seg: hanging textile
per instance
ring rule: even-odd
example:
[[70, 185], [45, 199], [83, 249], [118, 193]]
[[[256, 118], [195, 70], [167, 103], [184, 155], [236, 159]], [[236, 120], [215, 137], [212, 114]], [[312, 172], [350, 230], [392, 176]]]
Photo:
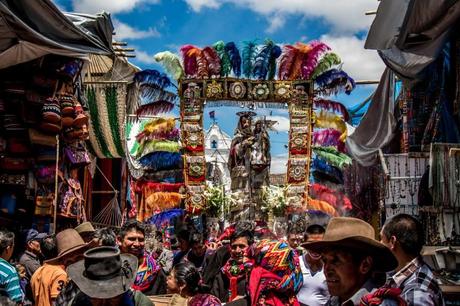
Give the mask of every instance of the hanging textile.
[[121, 158], [125, 157], [125, 133], [126, 101], [126, 84], [121, 83], [115, 84], [94, 84], [86, 86], [86, 95], [91, 119], [89, 122], [89, 132], [91, 145], [97, 157], [104, 158]]

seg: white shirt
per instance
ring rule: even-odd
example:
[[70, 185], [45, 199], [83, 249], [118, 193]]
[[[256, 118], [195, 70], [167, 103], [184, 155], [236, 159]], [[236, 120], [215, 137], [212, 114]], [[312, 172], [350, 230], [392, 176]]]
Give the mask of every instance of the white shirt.
[[314, 306], [320, 306], [325, 305], [329, 298], [329, 294], [328, 290], [325, 276], [322, 268], [313, 275], [305, 259], [306, 254], [299, 258], [301, 268], [303, 276], [303, 285], [297, 294], [298, 301], [303, 305]]

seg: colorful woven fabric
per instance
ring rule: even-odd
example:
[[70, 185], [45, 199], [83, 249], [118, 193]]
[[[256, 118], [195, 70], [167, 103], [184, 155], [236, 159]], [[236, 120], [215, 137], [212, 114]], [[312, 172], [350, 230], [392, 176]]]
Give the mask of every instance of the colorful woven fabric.
[[229, 280], [230, 285], [229, 286], [229, 301], [232, 301], [238, 294], [237, 289], [237, 285], [238, 281], [246, 277], [248, 272], [252, 267], [252, 261], [247, 261], [244, 263], [238, 264], [234, 260], [230, 258], [222, 268], [222, 272], [226, 275]]
[[218, 306], [222, 305], [221, 301], [216, 297], [212, 295], [208, 294], [198, 294], [194, 296], [188, 301], [188, 306]]
[[254, 251], [255, 267], [252, 271], [249, 283], [249, 288], [252, 305], [298, 305], [296, 294], [303, 284], [303, 279], [298, 257], [296, 252], [290, 248], [286, 242], [275, 242], [267, 240], [263, 240], [257, 244]]
[[139, 265], [136, 276], [135, 281], [132, 287], [134, 290], [145, 291], [151, 286], [155, 279], [160, 268], [160, 267], [156, 262], [152, 255], [145, 253], [142, 263]]
[[361, 300], [360, 305], [363, 306], [377, 306], [383, 304], [385, 300], [391, 300], [395, 302], [394, 305], [401, 306], [408, 306], [407, 302], [400, 296], [402, 290], [398, 288], [384, 288], [379, 289], [372, 293], [364, 296]]

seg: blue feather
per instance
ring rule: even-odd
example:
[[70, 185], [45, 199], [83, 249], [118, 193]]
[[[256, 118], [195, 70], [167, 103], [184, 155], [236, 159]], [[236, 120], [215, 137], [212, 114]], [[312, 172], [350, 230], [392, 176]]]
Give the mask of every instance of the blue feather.
[[324, 174], [342, 183], [343, 183], [343, 174], [341, 170], [335, 167], [330, 165], [324, 160], [316, 156], [313, 160], [311, 164], [311, 171], [312, 173], [317, 172]]
[[136, 73], [134, 77], [134, 81], [141, 85], [146, 84], [153, 85], [158, 87], [162, 89], [166, 88], [172, 85], [172, 83], [166, 74], [160, 72], [156, 70], [148, 69]]
[[262, 48], [256, 57], [253, 72], [253, 74], [256, 79], [263, 80], [266, 78], [268, 71], [269, 62], [271, 53], [273, 47], [273, 43], [272, 41], [268, 41], [266, 45], [262, 47]]
[[180, 153], [162, 152], [154, 152], [149, 154], [148, 154], [139, 159], [139, 163], [144, 167], [146, 167], [154, 171], [166, 170], [181, 169], [183, 165], [182, 155]]
[[268, 76], [268, 80], [272, 80], [275, 78], [276, 72], [276, 61], [279, 56], [281, 56], [282, 52], [282, 49], [277, 45], [275, 45], [272, 49], [269, 61], [269, 65], [268, 70], [269, 68]]
[[335, 69], [331, 69], [316, 77], [315, 81], [319, 88], [319, 92], [331, 92], [336, 94], [343, 90], [346, 94], [350, 94], [355, 87], [356, 86], [355, 82], [348, 74], [341, 70]]
[[241, 74], [241, 57], [239, 51], [234, 42], [228, 42], [225, 46], [225, 50], [228, 55], [229, 56], [232, 67], [233, 72], [236, 77], [239, 77]]
[[170, 210], [164, 211], [153, 216], [146, 221], [148, 222], [146, 223], [155, 225], [157, 229], [159, 229], [165, 224], [169, 224], [174, 223], [174, 219], [181, 218], [184, 214], [184, 210], [182, 209], [172, 209]]

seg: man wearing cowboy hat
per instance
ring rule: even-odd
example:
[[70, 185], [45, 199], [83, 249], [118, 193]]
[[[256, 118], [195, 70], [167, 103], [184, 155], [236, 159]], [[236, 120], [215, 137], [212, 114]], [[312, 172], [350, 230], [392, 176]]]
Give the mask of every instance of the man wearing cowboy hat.
[[359, 219], [346, 217], [336, 217], [331, 219], [327, 227], [323, 240], [314, 242], [306, 243], [303, 245], [307, 250], [320, 253], [324, 264], [324, 271], [329, 292], [331, 297], [325, 305], [332, 306], [337, 306], [360, 305], [361, 298], [365, 295], [373, 291], [376, 287], [372, 278], [374, 272], [385, 272], [393, 270], [397, 265], [397, 260], [391, 252], [386, 246], [375, 239], [375, 232], [372, 226], [365, 222]]
[[81, 291], [75, 297], [68, 305], [90, 305], [94, 306], [109, 305], [122, 305], [152, 306], [153, 304], [146, 296], [139, 291], [134, 291], [130, 289], [135, 280], [138, 263], [138, 259], [134, 256], [130, 254], [121, 254], [117, 248], [108, 246], [103, 246], [89, 250], [83, 254], [85, 258], [67, 267], [67, 272], [69, 276]]
[[83, 240], [87, 243], [91, 241], [92, 240], [95, 233], [95, 230], [91, 222], [83, 222], [74, 229], [79, 233]]
[[45, 261], [43, 266], [38, 269], [33, 275], [31, 279], [31, 284], [35, 306], [46, 306], [53, 305], [60, 292], [64, 287], [67, 281], [67, 274], [64, 268], [79, 260], [88, 248], [93, 246], [93, 244], [86, 244], [78, 233], [78, 232], [73, 229], [67, 229], [56, 234], [56, 240], [58, 252], [58, 256], [52, 259]]

